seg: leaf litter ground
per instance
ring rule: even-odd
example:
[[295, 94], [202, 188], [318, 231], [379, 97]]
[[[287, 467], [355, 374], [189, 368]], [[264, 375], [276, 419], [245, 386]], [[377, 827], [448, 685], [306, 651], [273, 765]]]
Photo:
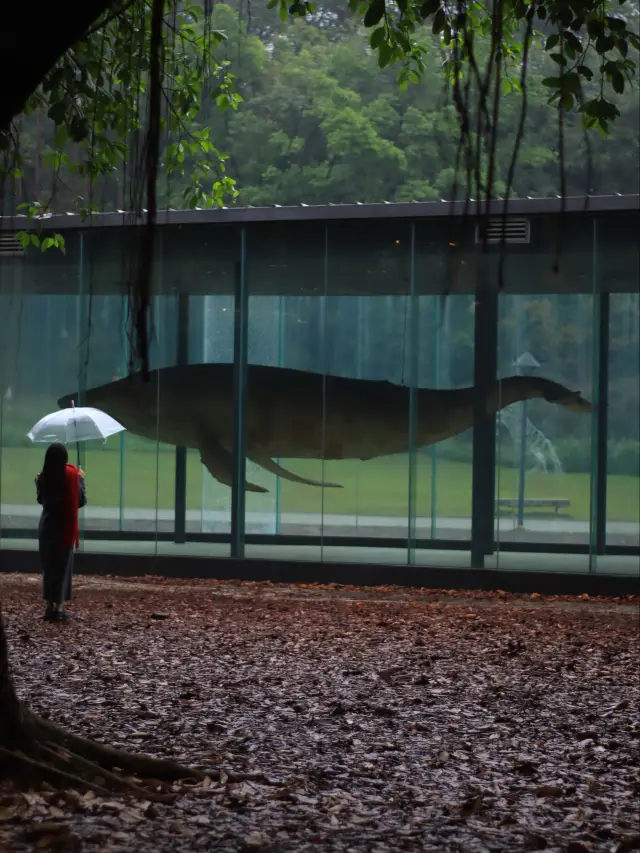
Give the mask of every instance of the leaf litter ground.
[[569, 853], [640, 851], [640, 715], [638, 599], [612, 601], [487, 593], [327, 586], [77, 577], [72, 624], [44, 624], [38, 577], [5, 574], [0, 580], [0, 590], [18, 693], [31, 709], [76, 733], [131, 750], [211, 769], [204, 782], [178, 784], [173, 805], [86, 793], [0, 789], [0, 849], [155, 853], [197, 851], [459, 851], [463, 853], [539, 850]]

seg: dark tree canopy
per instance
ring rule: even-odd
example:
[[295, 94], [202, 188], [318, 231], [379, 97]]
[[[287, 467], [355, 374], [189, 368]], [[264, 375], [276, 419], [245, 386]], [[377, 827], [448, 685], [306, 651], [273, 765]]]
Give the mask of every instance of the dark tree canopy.
[[0, 99], [0, 130], [6, 131], [14, 118], [25, 109], [27, 102], [42, 83], [46, 75], [71, 47], [84, 37], [89, 29], [97, 25], [106, 12], [113, 12], [119, 7], [109, 0], [88, 0], [80, 4], [69, 3], [52, 4], [39, 0], [30, 4], [28, 21], [26, 21], [24, 8], [19, 4], [6, 4], [1, 13], [0, 77], [4, 82]]

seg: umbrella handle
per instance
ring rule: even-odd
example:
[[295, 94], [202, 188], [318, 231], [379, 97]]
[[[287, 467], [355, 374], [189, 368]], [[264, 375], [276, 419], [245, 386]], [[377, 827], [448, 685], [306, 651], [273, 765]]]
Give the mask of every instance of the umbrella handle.
[[[77, 468], [80, 469], [80, 445], [79, 441], [76, 441], [77, 457]], [[75, 416], [75, 401], [71, 400], [72, 406], [74, 413], [74, 426], [77, 426]], [[76, 432], [77, 435], [77, 429]]]

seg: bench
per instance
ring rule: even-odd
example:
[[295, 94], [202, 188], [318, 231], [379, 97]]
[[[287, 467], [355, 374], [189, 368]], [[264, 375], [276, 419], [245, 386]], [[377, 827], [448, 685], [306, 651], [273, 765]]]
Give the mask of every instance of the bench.
[[[556, 515], [561, 508], [570, 506], [570, 499], [562, 498], [532, 498], [523, 500], [524, 507], [554, 507]], [[516, 498], [499, 498], [497, 501], [498, 507], [515, 508], [519, 507], [519, 500]]]

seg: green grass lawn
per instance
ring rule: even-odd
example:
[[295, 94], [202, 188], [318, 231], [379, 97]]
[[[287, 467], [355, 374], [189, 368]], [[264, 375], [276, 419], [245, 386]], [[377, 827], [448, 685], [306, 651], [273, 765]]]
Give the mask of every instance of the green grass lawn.
[[[396, 456], [365, 462], [349, 461], [329, 462], [324, 464], [324, 479], [344, 484], [344, 489], [322, 489], [280, 481], [279, 508], [286, 512], [317, 512], [383, 516], [406, 516], [408, 509], [408, 456]], [[98, 506], [120, 506], [121, 474], [124, 507], [137, 508], [172, 508], [174, 501], [174, 454], [165, 450], [158, 453], [145, 449], [145, 443], [127, 436], [122, 467], [118, 436], [105, 445], [85, 445], [84, 460], [90, 504]], [[2, 448], [0, 491], [2, 504], [28, 504], [36, 502], [33, 479], [41, 467], [44, 447]], [[527, 474], [526, 497], [568, 498], [572, 503], [567, 512], [574, 519], [585, 520], [589, 518], [590, 484], [588, 474], [550, 474], [534, 471]], [[436, 511], [439, 516], [469, 517], [471, 509], [471, 464], [438, 459], [436, 482]], [[608, 519], [612, 521], [638, 521], [640, 513], [640, 482], [638, 477], [610, 475], [607, 482]], [[417, 464], [417, 514], [422, 517], [431, 515], [432, 495], [431, 458], [419, 453]], [[275, 508], [276, 477], [249, 465], [249, 479], [270, 489], [267, 495], [247, 494], [247, 509], [271, 511]], [[194, 510], [202, 507], [203, 474], [197, 452], [188, 452], [187, 507]], [[229, 508], [231, 491], [206, 475], [206, 508]], [[280, 460], [284, 466], [297, 473], [317, 479], [322, 478], [322, 463], [318, 461]], [[516, 497], [518, 471], [504, 467], [498, 471], [499, 497]]]

